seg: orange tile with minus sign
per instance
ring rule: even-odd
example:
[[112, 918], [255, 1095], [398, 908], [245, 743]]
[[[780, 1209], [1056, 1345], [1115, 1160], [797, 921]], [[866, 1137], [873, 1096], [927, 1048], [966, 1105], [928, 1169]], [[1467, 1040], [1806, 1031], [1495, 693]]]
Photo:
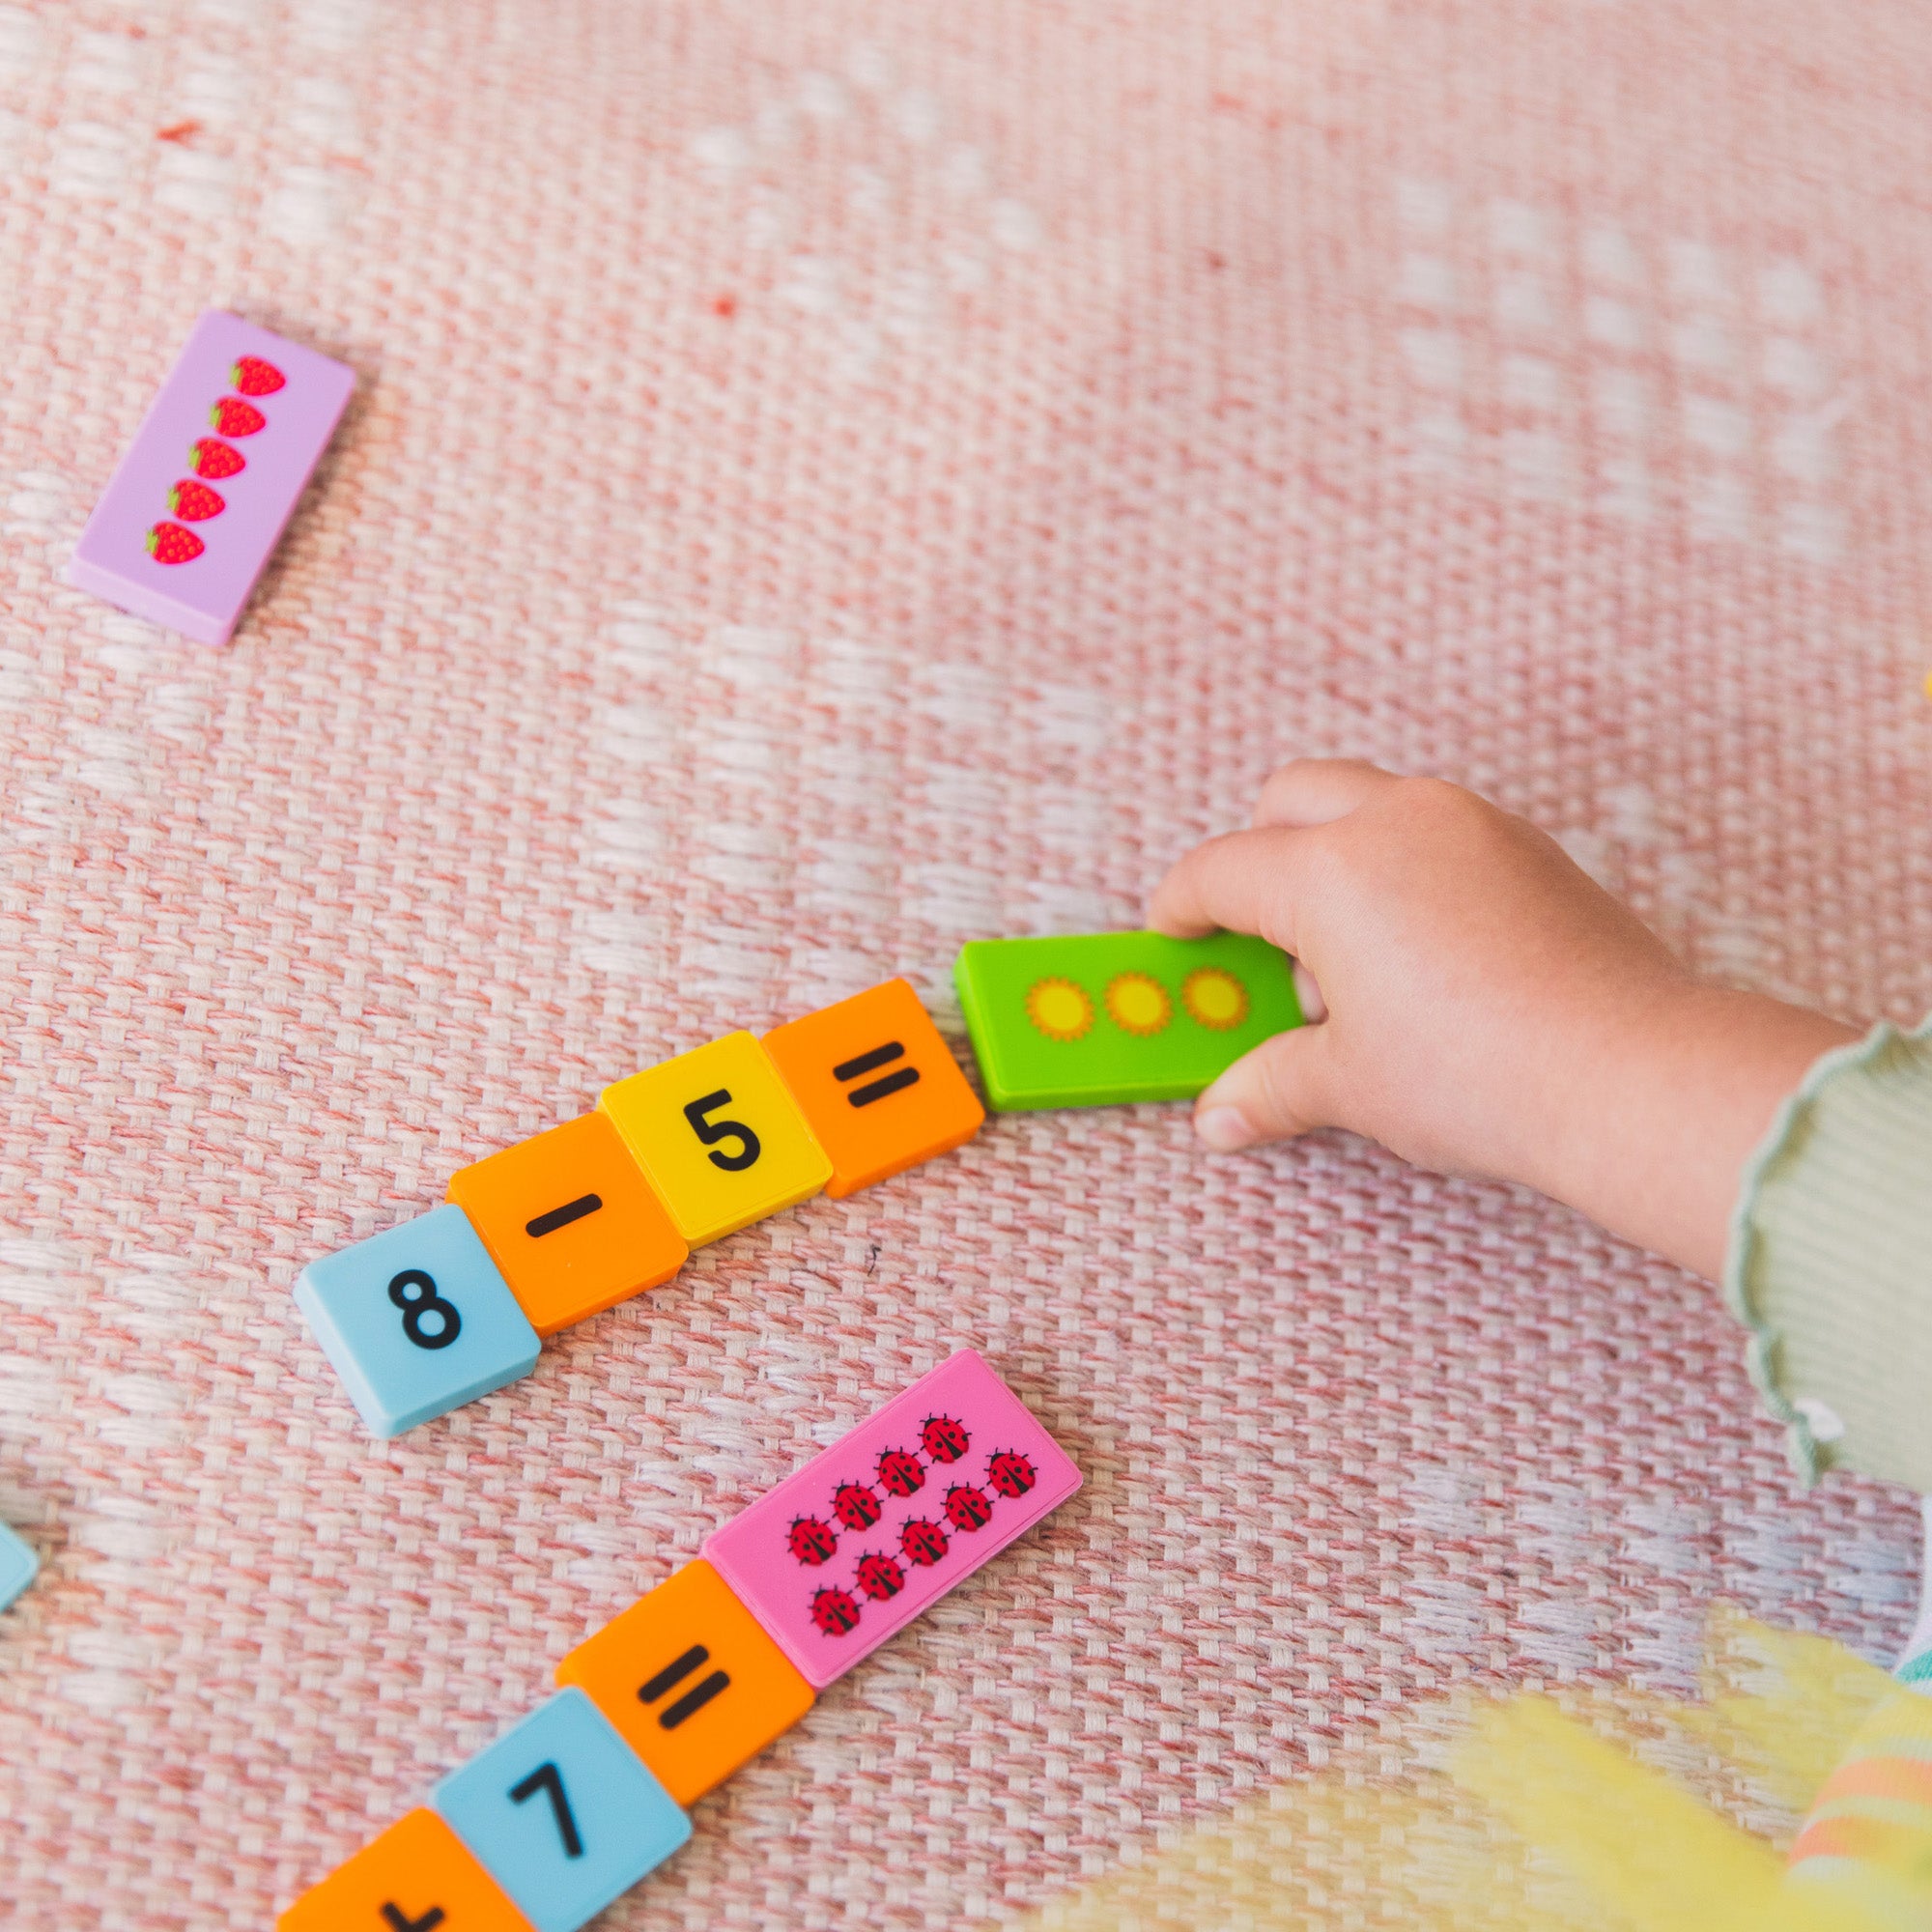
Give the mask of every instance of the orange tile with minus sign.
[[546, 1336], [668, 1280], [683, 1264], [690, 1251], [663, 1202], [608, 1117], [594, 1111], [485, 1158], [452, 1176], [446, 1198], [464, 1208], [538, 1335]]

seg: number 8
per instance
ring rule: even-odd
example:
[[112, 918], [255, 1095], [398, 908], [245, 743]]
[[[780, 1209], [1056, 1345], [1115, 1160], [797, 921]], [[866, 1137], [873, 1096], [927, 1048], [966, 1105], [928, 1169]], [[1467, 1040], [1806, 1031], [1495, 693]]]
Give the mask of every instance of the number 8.
[[[403, 1312], [403, 1330], [410, 1343], [432, 1351], [454, 1344], [461, 1332], [461, 1314], [454, 1304], [439, 1294], [434, 1279], [426, 1271], [412, 1268], [396, 1274], [387, 1285], [388, 1299]], [[424, 1332], [424, 1318], [433, 1315], [438, 1318], [438, 1326], [434, 1333]]]

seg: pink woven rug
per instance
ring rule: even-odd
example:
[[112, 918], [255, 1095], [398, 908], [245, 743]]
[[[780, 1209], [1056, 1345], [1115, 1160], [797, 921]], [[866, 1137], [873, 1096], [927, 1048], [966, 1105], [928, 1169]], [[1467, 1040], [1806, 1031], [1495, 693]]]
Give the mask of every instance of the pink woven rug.
[[[0, 7], [5, 631], [1, 652], [0, 1509], [44, 1554], [43, 1578], [0, 1625], [0, 1896], [25, 1932], [258, 1924], [544, 1693], [554, 1661], [796, 1462], [961, 1343], [984, 1349], [1084, 1467], [1082, 1496], [864, 1668], [700, 1811], [694, 1846], [609, 1915], [613, 1927], [916, 1926], [999, 1920], [1378, 1730], [1454, 1681], [1683, 1683], [1713, 1598], [1886, 1655], [1906, 1627], [1917, 1551], [1906, 1499], [1849, 1480], [1798, 1497], [1712, 1291], [1518, 1193], [1439, 1181], [1338, 1137], [1251, 1159], [1207, 1158], [1175, 1107], [999, 1120], [968, 1151], [847, 1203], [821, 1201], [700, 1254], [680, 1283], [563, 1336], [528, 1381], [385, 1448], [364, 1436], [288, 1297], [303, 1261], [434, 1205], [452, 1168], [573, 1112], [633, 1066], [906, 971], [941, 1009], [963, 937], [1126, 923], [1171, 855], [1240, 816], [1265, 771], [1290, 753], [1343, 750], [1460, 778], [1538, 817], [1706, 969], [1864, 1017], [1932, 1006], [1932, 23], [1913, 0], [1301, 0], [755, 3], [752, 0], [56, 0]], [[364, 390], [233, 648], [179, 647], [58, 583], [56, 569], [197, 310], [219, 302], [355, 362]]]

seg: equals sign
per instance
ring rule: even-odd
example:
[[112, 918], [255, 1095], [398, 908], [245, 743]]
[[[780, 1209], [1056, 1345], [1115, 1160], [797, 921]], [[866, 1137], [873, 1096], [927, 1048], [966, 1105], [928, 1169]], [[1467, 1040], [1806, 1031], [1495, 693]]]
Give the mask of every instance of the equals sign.
[[[833, 1069], [835, 1079], [841, 1083], [848, 1083], [904, 1057], [905, 1050], [901, 1042], [892, 1041], [837, 1065]], [[848, 1100], [854, 1108], [863, 1108], [917, 1083], [920, 1078], [918, 1068], [908, 1065], [848, 1093]]]
[[[726, 1672], [716, 1669], [659, 1714], [659, 1722], [666, 1730], [674, 1730], [730, 1685]], [[640, 1687], [637, 1696], [646, 1706], [652, 1705], [692, 1673], [710, 1661], [710, 1654], [703, 1644], [693, 1646]]]

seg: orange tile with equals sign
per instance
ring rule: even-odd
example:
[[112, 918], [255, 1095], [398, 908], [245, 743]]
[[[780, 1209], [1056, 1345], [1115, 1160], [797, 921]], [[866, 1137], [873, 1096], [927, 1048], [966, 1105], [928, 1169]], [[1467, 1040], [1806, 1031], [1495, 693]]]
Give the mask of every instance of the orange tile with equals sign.
[[897, 978], [766, 1034], [762, 1042], [835, 1169], [826, 1192], [838, 1199], [964, 1145], [984, 1122], [984, 1110], [910, 983]]

